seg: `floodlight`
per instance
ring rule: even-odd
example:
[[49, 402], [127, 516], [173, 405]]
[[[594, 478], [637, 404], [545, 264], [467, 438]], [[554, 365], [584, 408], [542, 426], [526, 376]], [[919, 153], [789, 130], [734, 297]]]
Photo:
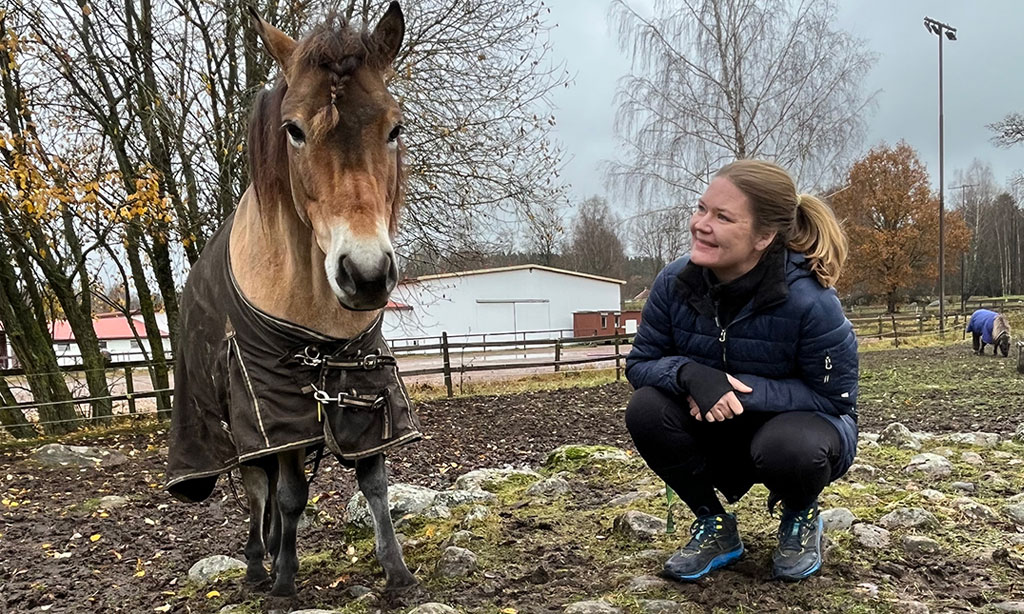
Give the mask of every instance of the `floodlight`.
[[952, 41], [958, 40], [956, 38], [956, 36], [955, 31], [951, 30], [946, 30], [945, 32], [946, 38]]

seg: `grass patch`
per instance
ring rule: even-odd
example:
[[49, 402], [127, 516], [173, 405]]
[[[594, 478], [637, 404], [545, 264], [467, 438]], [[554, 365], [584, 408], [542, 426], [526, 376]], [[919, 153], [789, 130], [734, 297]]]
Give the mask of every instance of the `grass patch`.
[[[597, 387], [616, 381], [614, 368], [609, 369], [576, 369], [554, 373], [534, 374], [520, 378], [499, 380], [467, 379], [461, 382], [453, 381], [453, 387], [456, 396], [471, 396], [502, 395], [569, 388]], [[420, 402], [447, 398], [447, 393], [444, 384], [416, 383], [409, 386], [409, 394], [412, 399]], [[454, 374], [453, 380], [458, 377]]]

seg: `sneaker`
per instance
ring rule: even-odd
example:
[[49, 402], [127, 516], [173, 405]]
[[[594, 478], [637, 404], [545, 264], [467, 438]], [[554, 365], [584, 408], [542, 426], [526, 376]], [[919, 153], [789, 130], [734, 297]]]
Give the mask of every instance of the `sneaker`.
[[779, 543], [773, 554], [773, 574], [775, 578], [787, 581], [795, 581], [803, 579], [817, 572], [822, 565], [821, 540], [823, 532], [823, 523], [820, 517], [817, 502], [807, 508], [796, 512], [784, 510], [778, 533]]
[[692, 537], [688, 544], [665, 563], [664, 570], [665, 575], [679, 581], [694, 581], [703, 577], [713, 570], [730, 564], [742, 556], [744, 547], [739, 535], [734, 514], [704, 515], [693, 522], [690, 529]]

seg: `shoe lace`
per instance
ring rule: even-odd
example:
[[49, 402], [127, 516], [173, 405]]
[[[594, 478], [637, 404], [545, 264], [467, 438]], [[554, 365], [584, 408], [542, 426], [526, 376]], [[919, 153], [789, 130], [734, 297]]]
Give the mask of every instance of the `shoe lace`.
[[808, 533], [814, 529], [817, 519], [816, 506], [814, 505], [795, 513], [785, 513], [779, 528], [779, 548], [783, 551], [798, 551], [803, 549], [805, 539]]
[[721, 515], [710, 515], [698, 518], [690, 525], [690, 531], [692, 538], [688, 544], [684, 548], [684, 550], [697, 551], [703, 548], [706, 544], [715, 539], [719, 530], [723, 528]]

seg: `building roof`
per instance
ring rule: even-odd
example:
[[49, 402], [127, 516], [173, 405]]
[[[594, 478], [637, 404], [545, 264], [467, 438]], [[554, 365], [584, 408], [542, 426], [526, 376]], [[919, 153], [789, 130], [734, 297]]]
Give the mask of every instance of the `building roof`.
[[[124, 315], [117, 313], [98, 314], [93, 320], [94, 329], [99, 340], [136, 339], [128, 320]], [[51, 331], [54, 342], [74, 342], [75, 337], [69, 323], [65, 320], [56, 320], [51, 323]], [[132, 318], [136, 330], [140, 338], [146, 338], [146, 329], [141, 316], [136, 315]], [[169, 333], [161, 328], [161, 337], [167, 337]]]
[[413, 283], [430, 280], [499, 273], [523, 270], [537, 270], [586, 278], [598, 281], [623, 285], [627, 281], [590, 274], [535, 264], [524, 264], [502, 267], [428, 275], [403, 280], [399, 283]]

